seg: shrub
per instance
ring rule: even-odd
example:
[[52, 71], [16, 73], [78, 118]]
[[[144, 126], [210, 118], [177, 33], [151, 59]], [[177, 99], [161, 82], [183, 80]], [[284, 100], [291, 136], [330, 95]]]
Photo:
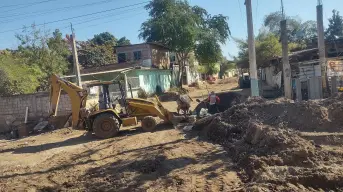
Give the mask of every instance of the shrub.
[[148, 97], [148, 93], [143, 89], [141, 88], [139, 89], [137, 95], [138, 93], [138, 98], [147, 99]]

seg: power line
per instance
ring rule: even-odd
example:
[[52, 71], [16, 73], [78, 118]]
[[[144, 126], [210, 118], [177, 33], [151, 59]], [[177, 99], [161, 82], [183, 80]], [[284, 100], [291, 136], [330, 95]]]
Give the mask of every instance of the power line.
[[[13, 15], [0, 16], [0, 18], [12, 18], [11, 20], [5, 20], [7, 21], [11, 21], [16, 20], [22, 18], [27, 18], [27, 16], [36, 16], [43, 15], [55, 12], [67, 10], [72, 9], [76, 9], [85, 7], [90, 6], [103, 4], [108, 3], [115, 0], [105, 0], [101, 1], [92, 3], [85, 4], [72, 6], [67, 6], [59, 8], [54, 9], [50, 9], [42, 11], [38, 11], [26, 13], [13, 14]], [[18, 17], [16, 16], [26, 16], [24, 17]], [[13, 20], [13, 17], [17, 17], [14, 19]]]
[[[104, 0], [106, 1], [101, 1], [97, 3], [91, 3], [83, 5], [82, 4], [81, 7], [83, 7], [97, 4], [101, 3], [99, 4], [107, 3], [111, 1], [114, 1], [112, 0]], [[26, 17], [21, 17], [12, 19], [9, 20], [1, 21], [0, 24], [3, 23], [7, 23], [18, 20], [19, 19], [24, 18], [28, 18]], [[48, 14], [54, 12], [60, 11], [65, 8], [67, 7], [65, 7], [63, 8], [57, 9], [54, 11], [49, 11], [51, 12], [47, 11], [47, 12], [36, 15], [33, 16], [35, 16]], [[73, 6], [75, 7], [68, 7], [68, 8], [69, 9], [81, 8], [80, 7], [81, 6]], [[143, 5], [142, 9], [144, 7]]]
[[[25, 4], [27, 5], [23, 4], [26, 6], [21, 6], [16, 8], [3, 11], [1, 12], [4, 13], [9, 12], [20, 9], [25, 8], [36, 5], [49, 2], [56, 1], [58, 0], [44, 0], [46, 1], [34, 2], [36, 3]], [[12, 6], [16, 6], [14, 5], [10, 5], [10, 7]], [[4, 8], [2, 7], [0, 7], [0, 8]]]
[[30, 3], [24, 3], [20, 4], [10, 5], [1, 6], [0, 8], [12, 7], [24, 5], [34, 5], [43, 3], [51, 1], [57, 1], [55, 0], [45, 0], [43, 1], [36, 2]]
[[237, 0], [239, 5], [240, 15], [241, 13], [241, 19], [244, 24], [244, 21], [241, 7], [240, 0]]
[[283, 21], [285, 19], [285, 15], [284, 8], [283, 0], [281, 0], [281, 10]]
[[[110, 21], [99, 23], [91, 25], [86, 26], [81, 28], [77, 28], [80, 29], [87, 28], [100, 25], [102, 24], [109, 23], [116, 21], [125, 19], [129, 19], [130, 18], [134, 16], [140, 15], [146, 12], [139, 12], [139, 13], [132, 15], [130, 15], [131, 17], [127, 17], [128, 16], [118, 18]], [[75, 25], [82, 24], [83, 24], [83, 23], [79, 23]]]
[[[144, 1], [146, 2], [138, 3], [121, 7], [110, 9], [102, 11], [95, 12], [87, 14], [77, 16], [73, 17], [71, 17], [63, 19], [56, 20], [54, 21], [46, 22], [42, 24], [37, 24], [34, 26], [42, 26], [42, 25], [55, 23], [72, 19], [79, 18], [87, 16], [95, 15], [98, 14], [112, 11], [121, 9], [138, 5], [144, 4], [150, 2], [148, 1]], [[15, 31], [20, 30], [26, 28], [24, 27], [20, 27], [22, 28], [13, 29], [4, 31], [0, 31], [0, 34], [3, 33]]]
[[134, 11], [142, 8], [145, 6], [141, 6], [141, 7], [134, 8], [123, 11], [124, 12], [116, 13], [114, 15], [114, 13], [106, 15], [102, 15], [104, 16], [90, 18], [87, 20], [76, 23], [73, 24], [76, 25], [77, 25], [90, 22], [101, 19], [103, 19], [109, 16], [114, 16], [121, 15], [127, 13], [129, 12], [127, 11]]

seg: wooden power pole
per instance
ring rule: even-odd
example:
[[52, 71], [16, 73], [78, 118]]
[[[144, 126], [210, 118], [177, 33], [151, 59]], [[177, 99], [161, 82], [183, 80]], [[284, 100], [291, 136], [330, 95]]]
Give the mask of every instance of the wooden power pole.
[[71, 34], [70, 38], [72, 45], [73, 62], [74, 64], [74, 71], [76, 78], [76, 84], [81, 87], [82, 85], [80, 74], [80, 70], [79, 66], [77, 50], [75, 36], [74, 30], [73, 29], [71, 24], [72, 36]]
[[245, 0], [247, 18], [248, 38], [249, 60], [250, 75], [251, 87], [251, 96], [259, 96], [259, 90], [257, 72], [256, 59], [255, 44], [254, 37], [253, 24], [252, 13], [251, 0]]
[[288, 44], [287, 25], [287, 21], [285, 18], [285, 16], [283, 6], [283, 1], [281, 0], [281, 3], [283, 19], [280, 23], [281, 27], [281, 32], [282, 52], [282, 57], [283, 69], [284, 89], [285, 97], [288, 99], [292, 99], [292, 87], [291, 74], [291, 70], [289, 61], [288, 50]]
[[320, 75], [318, 71], [316, 75], [317, 76], [321, 76], [322, 78], [322, 88], [323, 96], [325, 97], [329, 96], [330, 92], [328, 84], [327, 68], [325, 54], [325, 44], [324, 35], [323, 16], [323, 8], [322, 1], [320, 0], [318, 0], [317, 11], [317, 24], [318, 40], [319, 60], [319, 66], [321, 70]]

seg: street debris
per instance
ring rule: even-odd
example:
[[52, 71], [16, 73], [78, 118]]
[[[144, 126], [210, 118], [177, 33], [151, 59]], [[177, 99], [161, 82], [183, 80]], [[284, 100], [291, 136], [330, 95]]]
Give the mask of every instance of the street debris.
[[341, 166], [342, 154], [338, 152], [327, 151], [310, 141], [303, 138], [299, 135], [298, 131], [338, 131], [342, 126], [341, 115], [343, 112], [343, 95], [338, 95], [331, 98], [319, 100], [305, 101], [298, 103], [285, 99], [281, 99], [269, 101], [261, 98], [250, 98], [244, 103], [234, 106], [222, 113], [205, 118], [195, 123], [193, 129], [199, 130], [212, 141], [219, 143], [227, 147], [231, 157], [241, 169], [243, 177], [247, 185], [247, 190], [252, 190], [257, 188], [261, 191], [265, 190], [278, 191], [282, 190], [291, 191], [303, 191], [332, 190], [343, 189], [343, 170]]
[[47, 121], [42, 121], [38, 123], [33, 129], [35, 131], [41, 131], [48, 126], [49, 122]]
[[187, 125], [189, 126], [185, 126], [183, 129], [183, 131], [186, 131], [187, 132], [192, 130], [193, 126], [194, 125]]

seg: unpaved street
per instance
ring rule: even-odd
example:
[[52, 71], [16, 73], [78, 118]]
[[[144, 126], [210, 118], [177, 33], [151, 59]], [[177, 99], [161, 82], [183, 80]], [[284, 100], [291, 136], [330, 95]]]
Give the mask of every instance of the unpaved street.
[[219, 146], [203, 141], [198, 141], [194, 138], [187, 139], [180, 131], [170, 127], [151, 133], [144, 133], [134, 129], [122, 131], [120, 136], [105, 140], [97, 140], [90, 135], [85, 135], [84, 131], [71, 131], [64, 129], [45, 134], [14, 141], [2, 141], [0, 161], [1, 180], [0, 191], [46, 190], [51, 189], [55, 190], [96, 191], [202, 191], [229, 191], [240, 188], [241, 183], [232, 167], [230, 159], [226, 157], [226, 152]]
[[[14, 141], [0, 140], [0, 191], [126, 191], [233, 191], [241, 189], [242, 184], [235, 171], [232, 163], [225, 150], [221, 146], [197, 139], [196, 135], [186, 135], [181, 131], [169, 126], [161, 125], [156, 132], [150, 133], [142, 132], [139, 127], [127, 128], [121, 131], [119, 136], [105, 140], [99, 140], [84, 131], [63, 129]], [[212, 90], [219, 91], [232, 88], [236, 84], [212, 86]], [[175, 102], [168, 102], [164, 104], [173, 111], [176, 107]], [[203, 91], [205, 95], [207, 90], [197, 90], [191, 93], [192, 97]]]

